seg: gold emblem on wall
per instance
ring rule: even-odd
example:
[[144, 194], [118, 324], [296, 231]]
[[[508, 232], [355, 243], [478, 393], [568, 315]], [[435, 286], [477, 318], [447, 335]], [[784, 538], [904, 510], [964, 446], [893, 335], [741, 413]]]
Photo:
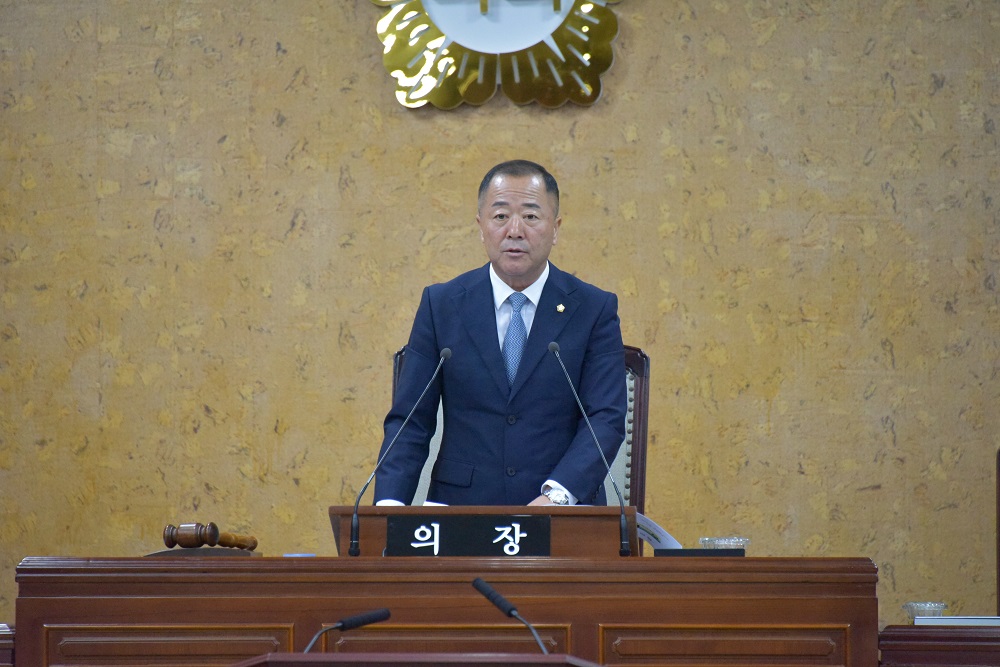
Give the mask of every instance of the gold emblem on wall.
[[498, 87], [515, 103], [524, 104], [536, 101], [548, 108], [558, 107], [568, 101], [587, 106], [597, 101], [601, 93], [601, 76], [613, 63], [612, 43], [618, 31], [617, 18], [608, 6], [621, 0], [371, 0], [389, 11], [377, 24], [377, 32], [384, 49], [383, 62], [387, 72], [396, 80], [396, 98], [405, 107], [419, 107], [429, 103], [440, 109], [452, 109], [465, 102], [479, 106], [492, 98]]

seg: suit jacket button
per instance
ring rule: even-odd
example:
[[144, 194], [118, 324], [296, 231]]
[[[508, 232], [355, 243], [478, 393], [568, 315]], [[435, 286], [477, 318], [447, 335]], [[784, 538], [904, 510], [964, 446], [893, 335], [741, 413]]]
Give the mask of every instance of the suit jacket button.
[[517, 422], [517, 418], [516, 415], [510, 415], [507, 417], [507, 421], [509, 425], [513, 425]]
[[513, 467], [508, 467], [507, 466], [506, 471], [507, 476], [512, 477], [516, 475], [516, 469]]

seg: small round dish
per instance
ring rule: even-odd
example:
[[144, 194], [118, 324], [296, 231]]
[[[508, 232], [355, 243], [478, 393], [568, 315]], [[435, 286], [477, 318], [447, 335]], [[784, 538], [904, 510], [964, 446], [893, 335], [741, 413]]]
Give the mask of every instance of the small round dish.
[[745, 549], [750, 542], [749, 538], [737, 536], [725, 536], [721, 537], [703, 537], [699, 538], [699, 542], [703, 548], [710, 549]]

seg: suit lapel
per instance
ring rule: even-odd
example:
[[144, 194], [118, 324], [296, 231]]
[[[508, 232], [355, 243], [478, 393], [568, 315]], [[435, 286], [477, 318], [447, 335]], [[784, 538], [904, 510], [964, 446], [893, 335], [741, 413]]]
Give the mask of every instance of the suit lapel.
[[477, 280], [455, 298], [456, 313], [465, 326], [467, 334], [478, 351], [486, 368], [503, 395], [507, 395], [510, 389], [504, 368], [504, 364], [498, 340], [493, 292], [487, 266], [477, 274]]
[[[578, 299], [572, 294], [573, 290], [565, 279], [565, 274], [550, 263], [550, 273], [540, 298], [515, 382], [509, 394], [513, 398], [533, 372], [535, 368], [549, 352], [548, 347], [549, 343], [555, 340], [573, 317], [579, 305]], [[502, 356], [500, 364], [502, 369]]]

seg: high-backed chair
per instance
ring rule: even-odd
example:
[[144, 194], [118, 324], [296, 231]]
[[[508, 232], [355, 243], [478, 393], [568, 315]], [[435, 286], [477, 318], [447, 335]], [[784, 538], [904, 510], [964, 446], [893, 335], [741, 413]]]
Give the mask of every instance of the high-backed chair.
[[[635, 506], [638, 512], [644, 513], [646, 460], [650, 359], [640, 348], [625, 345], [625, 368], [628, 402], [626, 420], [626, 437], [615, 459], [611, 463], [612, 472], [626, 504]], [[442, 409], [439, 405], [438, 418], [438, 427], [430, 445], [428, 460], [423, 468], [413, 504], [421, 505], [426, 497], [431, 471], [440, 446], [442, 427]], [[394, 396], [399, 373], [405, 360], [405, 347], [395, 353], [393, 360], [392, 391]], [[617, 497], [610, 482], [606, 478], [605, 483], [608, 502], [615, 505]]]

